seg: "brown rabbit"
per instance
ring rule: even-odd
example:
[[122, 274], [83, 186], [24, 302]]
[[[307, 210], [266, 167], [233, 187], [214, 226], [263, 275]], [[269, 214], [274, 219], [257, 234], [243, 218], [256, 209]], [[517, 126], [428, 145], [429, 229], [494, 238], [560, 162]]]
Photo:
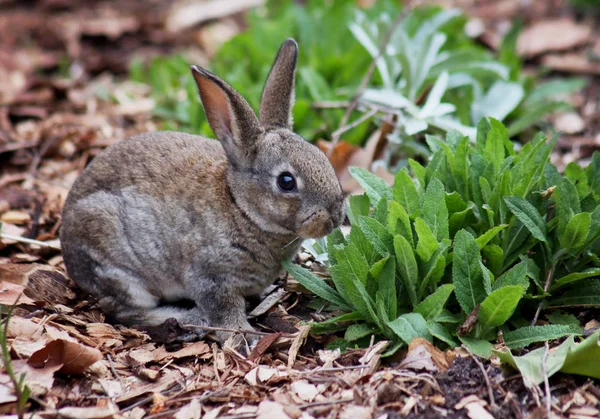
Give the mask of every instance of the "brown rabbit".
[[[291, 131], [297, 46], [293, 39], [288, 39], [281, 46], [263, 90], [259, 120], [245, 99], [221, 79], [199, 67], [191, 67], [208, 121], [219, 142], [202, 137], [178, 132], [161, 132], [140, 134], [109, 147], [90, 164], [76, 181], [66, 201], [61, 232], [62, 249], [68, 273], [81, 288], [98, 298], [104, 312], [118, 322], [142, 328], [158, 325], [173, 317], [189, 332], [182, 340], [201, 337], [206, 333], [193, 325], [252, 330], [246, 318], [244, 297], [258, 294], [276, 279], [282, 268], [281, 261], [292, 257], [299, 249], [302, 238], [315, 238], [325, 235], [342, 222], [345, 212], [342, 190], [331, 164], [321, 151]], [[182, 299], [193, 300], [192, 308], [176, 305]], [[231, 334], [217, 331], [217, 338], [222, 341]]]

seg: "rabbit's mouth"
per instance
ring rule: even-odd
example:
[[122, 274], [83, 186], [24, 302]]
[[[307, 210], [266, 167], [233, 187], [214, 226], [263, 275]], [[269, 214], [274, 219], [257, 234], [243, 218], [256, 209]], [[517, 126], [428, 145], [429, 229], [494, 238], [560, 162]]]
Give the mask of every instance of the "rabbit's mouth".
[[318, 210], [303, 221], [298, 231], [298, 235], [304, 238], [320, 238], [330, 233], [336, 226], [329, 213], [324, 210]]

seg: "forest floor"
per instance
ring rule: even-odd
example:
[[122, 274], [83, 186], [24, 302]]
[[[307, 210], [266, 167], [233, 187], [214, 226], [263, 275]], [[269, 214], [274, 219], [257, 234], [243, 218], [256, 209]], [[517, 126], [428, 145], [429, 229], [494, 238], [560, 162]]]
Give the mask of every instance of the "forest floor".
[[[0, 218], [3, 234], [36, 240], [43, 244], [3, 238], [0, 244], [0, 304], [9, 305], [24, 290], [7, 328], [7, 341], [15, 373], [26, 373], [25, 382], [32, 392], [25, 411], [45, 417], [91, 418], [272, 418], [471, 417], [548, 417], [544, 396], [550, 390], [553, 417], [600, 418], [600, 383], [589, 378], [556, 374], [550, 378], [548, 388], [525, 387], [519, 373], [503, 368], [498, 362], [475, 359], [463, 347], [444, 353], [419, 340], [392, 358], [382, 358], [383, 344], [343, 353], [325, 349], [329, 336], [312, 337], [303, 322], [320, 317], [305, 307], [310, 299], [291, 278], [281, 277], [265, 301], [255, 308], [253, 322], [265, 336], [248, 357], [207, 340], [176, 347], [157, 344], [141, 331], [107, 323], [98, 307], [83, 295], [66, 275], [57, 237], [63, 204], [72, 183], [91, 158], [107, 146], [138, 132], [156, 130], [160, 124], [152, 117], [153, 102], [146, 87], [127, 82], [127, 70], [131, 59], [184, 51], [200, 65], [207, 63], [221, 40], [243, 28], [243, 14], [213, 15], [209, 23], [185, 28], [176, 19], [177, 1], [102, 0], [90, 5], [76, 0], [0, 1]], [[484, 27], [480, 42], [494, 48], [505, 25], [519, 15], [536, 36], [528, 66], [568, 75], [577, 74], [590, 78], [585, 91], [568, 98], [575, 110], [548, 121], [562, 131], [552, 159], [560, 168], [573, 160], [584, 164], [600, 146], [600, 60], [600, 27], [589, 17], [578, 16], [561, 0], [525, 3], [514, 0], [481, 2], [465, 1], [441, 2], [457, 4]], [[7, 371], [0, 373], [0, 414], [14, 414], [17, 400]], [[303, 263], [316, 269], [320, 267], [302, 254]], [[560, 36], [544, 37], [538, 34], [560, 30]]]

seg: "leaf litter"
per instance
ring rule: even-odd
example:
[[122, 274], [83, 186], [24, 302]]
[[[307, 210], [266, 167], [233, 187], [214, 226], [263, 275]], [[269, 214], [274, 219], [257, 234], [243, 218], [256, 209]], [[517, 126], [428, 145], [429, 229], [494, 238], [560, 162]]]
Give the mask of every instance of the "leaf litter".
[[[71, 0], [37, 2], [34, 13], [10, 0], [3, 2], [0, 33], [6, 41], [0, 47], [0, 152], [0, 213], [3, 234], [14, 238], [2, 238], [0, 246], [0, 304], [16, 304], [9, 322], [7, 340], [15, 373], [25, 373], [25, 384], [33, 391], [27, 410], [41, 415], [76, 418], [143, 417], [208, 418], [226, 417], [277, 418], [453, 417], [520, 416], [543, 409], [539, 401], [540, 387], [526, 388], [518, 377], [500, 371], [497, 360], [483, 361], [497, 403], [492, 407], [482, 371], [461, 347], [445, 353], [416, 338], [406, 351], [384, 359], [385, 342], [343, 353], [325, 348], [332, 336], [310, 336], [306, 321], [316, 316], [305, 309], [307, 297], [295, 291], [294, 282], [282, 278], [277, 297], [257, 311], [256, 323], [268, 331], [248, 358], [207, 340], [170, 348], [153, 340], [145, 332], [107, 323], [99, 308], [76, 289], [66, 275], [57, 244], [60, 213], [70, 186], [83, 168], [101, 149], [132, 134], [159, 128], [150, 112], [154, 106], [146, 88], [121, 81], [133, 56], [162, 54], [177, 49], [192, 49], [192, 55], [204, 61], [215, 45], [201, 49], [187, 39], [223, 39], [201, 26], [173, 32], [163, 30], [169, 2], [159, 1], [151, 8], [131, 0], [119, 1], [120, 14], [110, 0], [96, 11]], [[600, 387], [592, 380], [558, 375], [549, 379], [555, 385], [553, 407], [556, 414], [598, 417]], [[330, 155], [349, 192], [359, 190], [347, 173], [350, 165], [372, 170], [385, 144], [385, 137], [378, 130], [362, 150], [340, 141]], [[0, 372], [0, 408], [3, 413], [12, 413], [16, 401], [9, 376]], [[576, 147], [564, 136], [562, 151], [555, 159], [577, 159], [592, 153], [583, 146]], [[592, 136], [599, 121], [593, 119], [593, 126], [581, 130], [577, 120], [578, 143], [597, 150], [599, 142]], [[536, 46], [543, 63], [552, 57], [563, 46]], [[583, 63], [576, 68], [563, 65], [559, 70], [595, 73], [594, 69]], [[486, 27], [499, 17], [493, 14], [504, 7], [481, 13]], [[241, 26], [224, 16], [224, 30], [234, 34]], [[576, 29], [581, 31], [572, 43], [583, 44], [589, 29]], [[315, 269], [319, 266], [308, 254], [300, 258]], [[585, 110], [592, 98], [582, 98], [579, 109]], [[64, 56], [71, 58], [70, 66], [60, 68]], [[586, 123], [595, 115], [580, 111]]]

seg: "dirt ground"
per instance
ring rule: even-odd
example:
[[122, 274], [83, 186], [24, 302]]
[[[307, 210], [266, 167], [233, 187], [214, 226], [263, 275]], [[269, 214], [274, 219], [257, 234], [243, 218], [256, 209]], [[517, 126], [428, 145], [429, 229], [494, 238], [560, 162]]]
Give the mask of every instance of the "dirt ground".
[[[265, 336], [249, 357], [209, 341], [166, 347], [140, 331], [106, 323], [103, 314], [66, 276], [57, 238], [63, 202], [76, 176], [97, 153], [107, 146], [138, 132], [154, 130], [160, 125], [152, 116], [153, 104], [147, 88], [126, 81], [130, 60], [183, 51], [198, 64], [207, 63], [222, 40], [243, 28], [243, 13], [213, 16], [212, 20], [185, 27], [173, 17], [181, 3], [162, 0], [102, 0], [93, 3], [74, 0], [0, 0], [0, 216], [3, 234], [37, 241], [33, 243], [4, 237], [0, 243], [0, 304], [11, 304], [24, 289], [6, 332], [13, 367], [17, 373], [26, 372], [25, 382], [33, 393], [25, 409], [42, 417], [101, 418], [113, 417], [238, 418], [413, 418], [560, 417], [585, 418], [600, 417], [600, 383], [586, 378], [558, 374], [550, 378], [552, 413], [545, 412], [544, 388], [526, 388], [518, 374], [493, 362], [475, 360], [462, 348], [444, 353], [421, 341], [391, 358], [380, 358], [385, 346], [380, 343], [341, 354], [325, 348], [332, 336], [309, 336], [306, 320], [320, 320], [320, 315], [305, 307], [311, 300], [291, 278], [281, 277], [267, 299], [256, 308], [253, 322]], [[563, 131], [552, 159], [560, 167], [571, 161], [585, 162], [600, 145], [600, 63], [593, 57], [600, 52], [597, 18], [573, 11], [563, 0], [542, 2], [457, 0], [442, 2], [460, 6], [483, 25], [480, 41], [494, 49], [502, 32], [515, 16], [521, 16], [529, 28], [559, 19], [571, 21], [570, 31], [590, 27], [589, 34], [566, 44], [537, 45], [527, 62], [530, 69], [547, 68], [548, 76], [580, 74], [590, 80], [585, 91], [569, 97], [575, 111], [547, 121]], [[0, 373], [0, 413], [15, 414], [16, 398], [7, 373]], [[108, 92], [119, 100], [103, 100], [99, 91]], [[166, 337], [175, 332], [167, 326], [157, 333]], [[302, 262], [311, 265], [309, 255], [301, 255]]]

